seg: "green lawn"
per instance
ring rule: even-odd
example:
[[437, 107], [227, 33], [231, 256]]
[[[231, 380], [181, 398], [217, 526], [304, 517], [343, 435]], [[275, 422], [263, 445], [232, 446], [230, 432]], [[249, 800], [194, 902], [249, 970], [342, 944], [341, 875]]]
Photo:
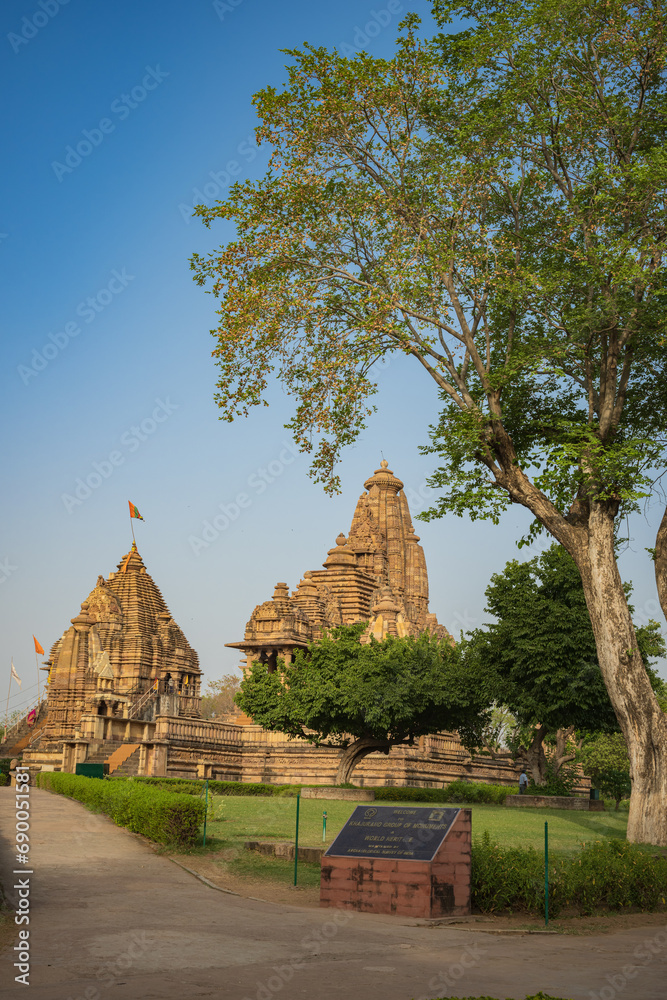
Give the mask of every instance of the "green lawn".
[[[544, 821], [548, 820], [550, 849], [562, 852], [575, 852], [582, 843], [605, 838], [624, 838], [627, 824], [627, 812], [592, 813], [550, 809], [518, 809], [487, 805], [472, 805], [473, 838], [479, 838], [486, 830], [492, 839], [502, 844], [542, 849], [544, 844]], [[267, 797], [215, 796], [213, 801], [214, 819], [209, 818], [207, 829], [207, 847], [240, 846], [245, 839], [293, 840], [295, 831], [296, 799], [287, 797]], [[326, 846], [330, 844], [358, 803], [344, 801], [301, 799], [299, 841], [302, 846], [322, 846], [322, 812], [327, 810], [327, 833]], [[422, 803], [401, 803], [414, 808]]]

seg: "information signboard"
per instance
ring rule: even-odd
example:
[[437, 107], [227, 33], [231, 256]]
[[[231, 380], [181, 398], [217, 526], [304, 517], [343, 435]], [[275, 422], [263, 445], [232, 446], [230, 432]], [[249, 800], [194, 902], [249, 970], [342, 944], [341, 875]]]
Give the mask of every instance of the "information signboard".
[[420, 861], [432, 861], [460, 811], [456, 808], [395, 806], [362, 806], [357, 807], [326, 852], [325, 857], [332, 856], [389, 859]]

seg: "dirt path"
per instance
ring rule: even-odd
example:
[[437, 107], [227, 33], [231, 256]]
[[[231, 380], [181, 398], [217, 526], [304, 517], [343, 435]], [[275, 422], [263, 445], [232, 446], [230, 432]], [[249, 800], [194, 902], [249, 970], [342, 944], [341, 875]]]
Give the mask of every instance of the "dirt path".
[[[664, 1000], [667, 977], [667, 930], [663, 924], [587, 936], [505, 936], [405, 919], [331, 911], [280, 902], [261, 902], [214, 890], [152, 850], [144, 841], [72, 801], [32, 788], [30, 877], [30, 1000], [139, 1000], [208, 997], [242, 1000], [361, 998], [368, 1000], [406, 1000], [447, 995], [521, 998], [540, 989], [557, 998], [610, 1000]], [[14, 829], [12, 790], [0, 787], [0, 830], [4, 844], [0, 870], [13, 906], [14, 854], [9, 849]], [[3, 955], [1, 997], [25, 996], [22, 984], [16, 983], [12, 945]]]

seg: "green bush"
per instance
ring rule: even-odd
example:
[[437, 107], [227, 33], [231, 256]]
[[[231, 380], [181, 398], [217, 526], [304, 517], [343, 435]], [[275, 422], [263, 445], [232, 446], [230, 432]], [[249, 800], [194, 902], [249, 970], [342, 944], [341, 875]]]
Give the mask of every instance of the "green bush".
[[[425, 788], [398, 786], [375, 788], [375, 800], [380, 801], [407, 801], [440, 803], [449, 802], [503, 804], [508, 794], [518, 794], [518, 788], [467, 781], [455, 781], [444, 788]], [[297, 796], [303, 787], [321, 787], [314, 785], [301, 785], [297, 784], [277, 785], [261, 783], [229, 782], [208, 779], [209, 792], [217, 795], [236, 796]], [[204, 780], [161, 777], [130, 777], [117, 775], [111, 777], [111, 781], [124, 782], [131, 781], [183, 794], [202, 795]], [[351, 788], [358, 787], [348, 783], [345, 787]]]
[[445, 802], [470, 803], [503, 804], [508, 794], [518, 793], [518, 788], [482, 783], [458, 780], [451, 783], [444, 788], [423, 788], [395, 786], [375, 789], [375, 797], [377, 801], [408, 801], [441, 803]]
[[10, 780], [8, 775], [2, 772], [0, 772], [0, 786], [4, 786], [8, 784]]
[[7, 757], [3, 758], [0, 758], [0, 773], [4, 774], [8, 776], [10, 770], [10, 766], [12, 758]]
[[556, 774], [552, 762], [547, 760], [545, 771], [545, 783], [537, 786], [532, 778], [529, 784], [529, 794], [551, 796], [572, 796], [574, 787], [579, 777], [575, 765], [563, 766]]
[[[667, 902], [667, 858], [653, 857], [637, 846], [624, 841], [608, 840], [584, 846], [573, 858], [555, 855], [550, 858], [549, 881], [549, 908], [554, 917], [562, 908], [570, 908], [584, 916], [599, 910], [622, 910], [628, 908], [652, 911], [665, 909]], [[491, 842], [486, 832], [481, 841], [473, 841], [471, 878], [472, 906], [482, 912], [519, 911], [541, 912], [544, 906], [544, 856], [533, 848], [507, 848]]]
[[[208, 786], [211, 793], [219, 795], [238, 796], [295, 796], [299, 793], [302, 786], [298, 785], [275, 785], [256, 783], [218, 781], [209, 779]], [[204, 787], [204, 779], [189, 779], [162, 777], [130, 777], [118, 775], [111, 777], [111, 781], [125, 782], [130, 781], [182, 794], [201, 795]]]
[[89, 808], [107, 815], [117, 824], [159, 843], [172, 846], [187, 847], [197, 843], [200, 827], [204, 820], [204, 801], [145, 786], [135, 782], [108, 781], [58, 772], [42, 772], [37, 775], [36, 782], [39, 787], [77, 799]]
[[393, 786], [389, 787], [374, 788], [376, 801], [401, 801], [432, 802], [441, 803], [445, 801], [443, 788], [424, 788], [410, 787]]

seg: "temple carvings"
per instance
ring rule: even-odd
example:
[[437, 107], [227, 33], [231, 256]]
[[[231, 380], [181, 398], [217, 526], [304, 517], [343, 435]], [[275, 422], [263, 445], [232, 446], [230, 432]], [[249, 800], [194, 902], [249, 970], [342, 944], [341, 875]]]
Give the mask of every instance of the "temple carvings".
[[369, 626], [362, 640], [368, 641], [371, 635], [379, 640], [387, 636], [416, 635], [428, 630], [440, 637], [449, 635], [428, 610], [428, 581], [425, 557], [412, 523], [402, 483], [382, 460], [381, 466], [365, 483], [365, 491], [358, 501], [348, 536], [339, 534], [321, 569], [307, 571], [291, 596], [286, 583], [277, 583], [272, 599], [256, 607], [247, 625], [243, 641], [226, 644], [246, 653], [246, 669], [255, 660], [268, 663], [271, 670], [278, 658], [291, 662], [294, 651], [321, 637], [324, 631], [338, 625], [369, 621]]
[[79, 613], [51, 650], [46, 665], [48, 672], [48, 717], [40, 747], [44, 749], [75, 738], [80, 731], [82, 716], [99, 716], [111, 719], [153, 718], [164, 709], [176, 709], [178, 714], [199, 715], [201, 672], [196, 654], [173, 619], [158, 588], [148, 573], [134, 544], [108, 578], [99, 576], [95, 587], [83, 602]]
[[[14, 742], [29, 765], [74, 771], [78, 762], [104, 762], [127, 773], [251, 781], [332, 783], [342, 750], [332, 747], [316, 746], [265, 730], [240, 713], [220, 721], [203, 720], [200, 713], [200, 670], [197, 655], [174, 620], [134, 544], [108, 578], [100, 577], [71, 624], [52, 648], [44, 668], [49, 670], [47, 713], [34, 732]], [[427, 630], [442, 638], [449, 635], [428, 607], [428, 580], [424, 552], [414, 531], [402, 483], [384, 462], [365, 483], [347, 536], [340, 533], [321, 568], [306, 572], [292, 593], [284, 582], [276, 584], [272, 598], [254, 608], [242, 641], [227, 644], [243, 652], [246, 668], [257, 659], [274, 669], [280, 657], [289, 665], [296, 651], [339, 624], [369, 622], [361, 641], [388, 636], [417, 635]], [[422, 737], [414, 747], [394, 747], [389, 754], [370, 754], [354, 771], [359, 784], [402, 784], [438, 786], [460, 776], [514, 782], [513, 766], [467, 755], [454, 732]]]

